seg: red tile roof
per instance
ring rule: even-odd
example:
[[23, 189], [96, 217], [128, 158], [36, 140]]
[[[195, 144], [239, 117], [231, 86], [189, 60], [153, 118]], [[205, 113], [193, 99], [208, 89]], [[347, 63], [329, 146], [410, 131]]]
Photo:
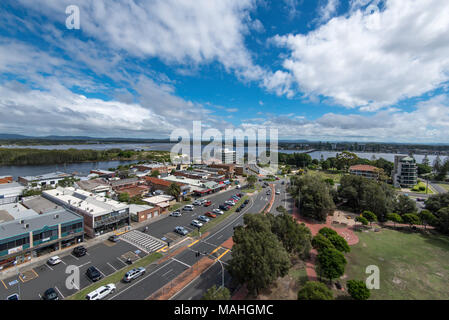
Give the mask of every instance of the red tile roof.
[[362, 171], [373, 172], [377, 170], [378, 168], [374, 166], [369, 165], [365, 165], [359, 164], [360, 165], [355, 165], [350, 167], [349, 170], [352, 171]]
[[[160, 185], [168, 187], [173, 183], [170, 181], [168, 181], [161, 179], [153, 177], [146, 176], [144, 177], [143, 177], [145, 181], [151, 184], [158, 185]], [[184, 184], [176, 182], [179, 186], [183, 186]]]

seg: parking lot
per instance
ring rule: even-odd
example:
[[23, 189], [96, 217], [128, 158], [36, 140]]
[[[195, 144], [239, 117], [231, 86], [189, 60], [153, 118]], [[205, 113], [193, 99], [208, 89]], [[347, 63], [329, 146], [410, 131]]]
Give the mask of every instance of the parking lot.
[[60, 264], [53, 266], [44, 263], [25, 272], [19, 276], [15, 276], [2, 280], [0, 284], [0, 299], [4, 300], [10, 295], [15, 293], [19, 294], [21, 300], [32, 300], [41, 299], [43, 292], [52, 286], [58, 293], [60, 300], [76, 292], [76, 289], [68, 289], [65, 283], [70, 274], [66, 272], [66, 268], [71, 265], [79, 267], [80, 281], [80, 289], [84, 288], [92, 283], [85, 273], [88, 267], [95, 266], [103, 276], [107, 276], [126, 266], [126, 255], [132, 255], [142, 257], [146, 255], [145, 253], [134, 246], [124, 241], [120, 241], [115, 244], [107, 240], [106, 241], [87, 248], [87, 254], [82, 257], [75, 257], [70, 253], [60, 257], [62, 261]]

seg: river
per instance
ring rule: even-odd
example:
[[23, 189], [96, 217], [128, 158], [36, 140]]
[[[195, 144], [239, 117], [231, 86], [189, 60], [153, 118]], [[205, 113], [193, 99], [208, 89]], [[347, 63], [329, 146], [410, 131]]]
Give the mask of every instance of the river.
[[[103, 169], [114, 168], [121, 164], [134, 163], [138, 161], [104, 161], [100, 162], [93, 162], [75, 163], [63, 165], [22, 166], [0, 166], [0, 176], [8, 175], [12, 175], [15, 179], [19, 176], [37, 175], [57, 171], [61, 171], [71, 173], [75, 172], [81, 175], [86, 175], [93, 169]], [[76, 149], [84, 149], [103, 150], [116, 148], [126, 150], [145, 150], [170, 151], [174, 144], [170, 143], [125, 144], [94, 144], [72, 145], [48, 145], [26, 146], [18, 146], [14, 145], [8, 146], [0, 146], [3, 148], [25, 148], [66, 150], [71, 148]], [[355, 152], [359, 157], [371, 160], [374, 154], [376, 159], [383, 158], [393, 163], [395, 154], [387, 153]], [[321, 155], [326, 159], [330, 157], [335, 157], [338, 152], [328, 151], [314, 151], [309, 153], [312, 159], [321, 160]], [[280, 152], [289, 154], [303, 152], [296, 150], [281, 150]], [[414, 155], [417, 162], [421, 164], [425, 155]], [[435, 155], [427, 155], [431, 165], [436, 157]], [[445, 157], [440, 157], [443, 161]]]

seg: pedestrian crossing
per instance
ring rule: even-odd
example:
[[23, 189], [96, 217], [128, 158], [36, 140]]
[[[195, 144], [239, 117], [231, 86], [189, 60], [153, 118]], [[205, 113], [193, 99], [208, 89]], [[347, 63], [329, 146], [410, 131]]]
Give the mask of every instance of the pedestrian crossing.
[[132, 231], [125, 233], [121, 235], [121, 239], [122, 239], [131, 244], [137, 247], [147, 253], [153, 252], [165, 246], [166, 243], [156, 238], [137, 230], [132, 230]]

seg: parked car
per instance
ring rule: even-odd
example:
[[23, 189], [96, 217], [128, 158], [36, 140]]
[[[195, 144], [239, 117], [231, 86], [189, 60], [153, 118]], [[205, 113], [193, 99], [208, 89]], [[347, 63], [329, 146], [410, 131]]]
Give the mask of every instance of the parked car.
[[238, 189], [241, 189], [241, 185], [237, 184], [239, 185], [236, 185], [237, 190]]
[[76, 257], [80, 257], [86, 255], [87, 251], [87, 249], [83, 246], [78, 246], [73, 249], [72, 254]]
[[285, 181], [281, 181], [283, 182], [280, 184], [284, 185], [285, 183]]
[[120, 239], [118, 235], [111, 235], [108, 239], [109, 241], [114, 242], [114, 243], [119, 242]]
[[135, 268], [129, 271], [124, 275], [123, 282], [124, 282], [128, 283], [137, 278], [145, 274], [146, 270], [144, 267], [138, 267], [140, 268]]
[[6, 300], [20, 300], [19, 297], [20, 296], [16, 293], [13, 294], [8, 296], [7, 296]]
[[203, 226], [203, 222], [202, 224], [201, 222], [197, 220], [193, 220], [191, 223], [191, 225], [192, 225], [199, 228]]
[[237, 193], [236, 195], [241, 198], [241, 196], [242, 198], [244, 194], [242, 193]]
[[236, 212], [240, 212], [242, 209], [243, 208], [239, 207], [236, 209]]
[[237, 195], [233, 195], [235, 196], [230, 197], [238, 201], [239, 199], [240, 201], [240, 197], [237, 196]]
[[49, 258], [48, 262], [47, 260], [48, 264], [53, 266], [58, 264], [62, 262], [62, 261], [59, 256], [54, 256], [50, 258]]
[[42, 297], [45, 300], [59, 300], [59, 297], [55, 289], [53, 288], [48, 288], [44, 293]]
[[202, 221], [206, 223], [210, 221], [210, 218], [207, 217], [203, 215], [202, 215], [198, 217], [198, 220]]
[[218, 209], [213, 209], [212, 211], [213, 213], [223, 215], [224, 213], [222, 210]]
[[219, 208], [220, 209], [224, 211], [228, 211], [230, 208], [230, 206], [226, 205], [220, 205]]
[[186, 211], [193, 211], [194, 209], [193, 205], [187, 205], [183, 207], [183, 210]]
[[206, 216], [212, 218], [216, 218], [216, 214], [213, 213], [209, 211], [210, 212], [206, 212], [205, 215]]
[[244, 202], [245, 206], [246, 205], [249, 203], [249, 199], [246, 199]]
[[213, 204], [212, 203], [211, 201], [206, 201], [204, 204], [205, 207], [208, 207]]
[[280, 195], [281, 194], [279, 190], [278, 189], [275, 193], [276, 195]]
[[104, 286], [102, 286], [86, 295], [86, 299], [89, 300], [99, 300], [114, 292], [115, 292], [116, 288], [114, 284], [111, 283]]
[[177, 210], [177, 211], [172, 212], [171, 211], [170, 216], [178, 217], [181, 217], [182, 216], [181, 212]]
[[200, 200], [195, 200], [192, 204], [195, 206], [200, 206], [202, 204]]
[[88, 276], [91, 281], [95, 282], [101, 279], [102, 277], [102, 276], [99, 270], [94, 266], [90, 266], [86, 271], [86, 275]]
[[226, 200], [228, 201], [225, 201], [225, 205], [226, 204], [230, 206], [234, 206], [235, 204], [236, 203], [230, 200]]
[[185, 236], [183, 235], [187, 235], [188, 233], [187, 229], [185, 229], [185, 228], [181, 226], [177, 226], [174, 231], [179, 234]]

